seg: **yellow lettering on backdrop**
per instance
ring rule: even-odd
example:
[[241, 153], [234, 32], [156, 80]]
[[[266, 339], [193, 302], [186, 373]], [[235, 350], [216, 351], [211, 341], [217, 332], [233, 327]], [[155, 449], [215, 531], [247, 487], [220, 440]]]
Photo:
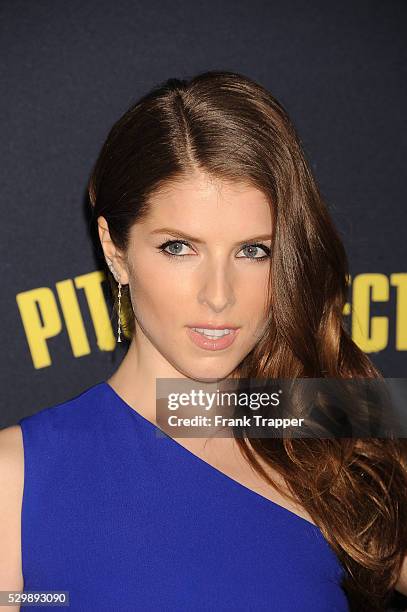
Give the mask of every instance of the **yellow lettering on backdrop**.
[[[371, 317], [370, 310], [371, 301], [384, 302], [389, 300], [389, 283], [388, 279], [384, 274], [374, 273], [359, 274], [354, 279], [352, 289], [352, 338], [357, 345], [365, 352], [374, 352], [382, 350], [388, 345], [388, 317], [380, 316]], [[369, 322], [371, 327], [369, 333]]]
[[41, 368], [51, 365], [51, 360], [47, 344], [48, 339], [59, 334], [62, 328], [61, 320], [55, 298], [51, 289], [47, 287], [42, 287], [20, 293], [16, 297], [28, 344], [30, 349], [33, 362], [35, 368]]
[[[75, 286], [70, 278], [56, 283], [56, 290], [74, 357], [79, 357], [90, 353], [91, 351], [75, 289], [83, 289], [85, 294], [96, 336], [97, 345], [100, 350], [106, 351], [113, 350], [115, 346], [115, 340], [105, 298], [102, 289], [102, 282], [106, 278], [104, 273], [100, 270], [74, 278]], [[59, 334], [62, 330], [62, 323], [54, 293], [49, 287], [42, 287], [17, 294], [16, 299], [34, 366], [37, 369], [50, 366], [52, 362], [47, 342], [51, 338]]]

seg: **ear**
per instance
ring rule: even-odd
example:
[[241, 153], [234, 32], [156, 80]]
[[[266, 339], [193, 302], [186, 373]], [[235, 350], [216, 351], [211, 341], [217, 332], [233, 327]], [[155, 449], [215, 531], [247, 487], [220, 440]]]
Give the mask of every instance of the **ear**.
[[102, 249], [103, 249], [106, 261], [109, 267], [114, 275], [116, 280], [125, 285], [129, 283], [129, 279], [128, 268], [125, 262], [125, 259], [123, 255], [116, 247], [112, 241], [106, 219], [101, 215], [97, 220], [99, 237], [101, 242]]

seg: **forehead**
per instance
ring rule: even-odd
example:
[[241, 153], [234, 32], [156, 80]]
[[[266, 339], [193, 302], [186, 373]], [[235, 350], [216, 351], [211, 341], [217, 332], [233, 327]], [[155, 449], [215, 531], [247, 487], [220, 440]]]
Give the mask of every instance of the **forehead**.
[[182, 224], [183, 228], [190, 224], [203, 230], [208, 227], [214, 229], [214, 223], [231, 228], [233, 225], [247, 227], [267, 229], [271, 229], [271, 207], [267, 196], [260, 190], [247, 182], [216, 179], [202, 173], [197, 174], [183, 178], [167, 184], [149, 198], [149, 214], [144, 221], [150, 226], [162, 223]]

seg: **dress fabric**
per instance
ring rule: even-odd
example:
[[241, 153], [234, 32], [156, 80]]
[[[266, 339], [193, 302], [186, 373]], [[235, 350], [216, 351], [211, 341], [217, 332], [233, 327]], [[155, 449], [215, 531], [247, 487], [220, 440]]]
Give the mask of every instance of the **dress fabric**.
[[[69, 611], [188, 611], [349, 612], [348, 602], [340, 583], [345, 569], [317, 526], [287, 509], [244, 486], [210, 465], [163, 432], [124, 401], [107, 382], [101, 382], [69, 400], [20, 419], [24, 448], [24, 486], [21, 523], [22, 565], [25, 591], [68, 591], [69, 607]], [[22, 606], [21, 610], [49, 610], [49, 606]]]

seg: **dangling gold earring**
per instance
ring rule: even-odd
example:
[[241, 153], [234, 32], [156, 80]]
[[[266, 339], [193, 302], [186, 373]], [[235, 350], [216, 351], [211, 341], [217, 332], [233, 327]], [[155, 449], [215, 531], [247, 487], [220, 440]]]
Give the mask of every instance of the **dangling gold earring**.
[[118, 335], [117, 342], [121, 342], [121, 288], [122, 286], [119, 280], [118, 285]]

